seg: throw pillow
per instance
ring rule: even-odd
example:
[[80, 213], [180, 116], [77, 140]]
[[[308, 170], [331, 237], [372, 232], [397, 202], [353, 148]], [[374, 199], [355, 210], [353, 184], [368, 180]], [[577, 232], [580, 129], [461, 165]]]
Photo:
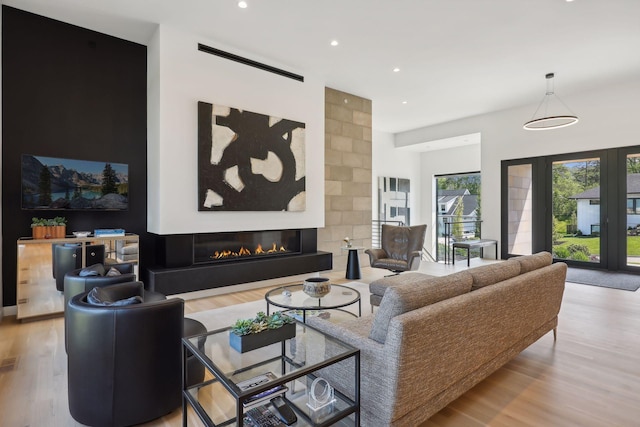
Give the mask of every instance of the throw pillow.
[[88, 267], [83, 268], [79, 273], [80, 278], [81, 277], [94, 276], [104, 276], [105, 274], [105, 270], [103, 265], [99, 263]]
[[389, 324], [393, 318], [404, 313], [460, 295], [470, 292], [473, 281], [471, 276], [466, 270], [446, 276], [437, 277], [427, 280], [387, 288], [373, 321], [369, 337], [378, 342], [384, 344]]
[[98, 287], [94, 287], [87, 295], [87, 302], [92, 305], [103, 306], [124, 306], [142, 303], [143, 301], [142, 297], [138, 295], [132, 296], [128, 298], [113, 301], [109, 299], [108, 295], [102, 289]]
[[117, 268], [113, 267], [112, 266], [106, 274], [106, 276], [110, 277], [114, 276], [118, 276], [122, 274]]

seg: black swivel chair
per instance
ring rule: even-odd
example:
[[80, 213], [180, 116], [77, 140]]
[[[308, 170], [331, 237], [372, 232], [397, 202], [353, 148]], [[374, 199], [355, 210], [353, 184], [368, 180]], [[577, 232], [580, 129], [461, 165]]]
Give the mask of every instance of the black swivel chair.
[[[136, 276], [134, 270], [134, 264], [130, 263], [123, 263], [119, 264], [112, 264], [105, 266], [102, 264], [95, 264], [85, 268], [73, 270], [65, 274], [64, 279], [64, 297], [65, 311], [69, 300], [77, 294], [91, 291], [94, 287], [102, 287], [120, 283], [136, 281]], [[118, 271], [119, 275], [109, 275], [109, 271], [113, 268]]]
[[[81, 245], [75, 244], [70, 245], [58, 244], [53, 246], [53, 275], [56, 280], [56, 287], [58, 291], [64, 292], [64, 278], [66, 273], [78, 269], [82, 267], [82, 249]], [[85, 252], [85, 266], [99, 263], [103, 264], [105, 260], [105, 246], [101, 244], [86, 245]]]
[[[143, 302], [130, 305], [95, 305], [88, 302], [88, 293], [77, 294], [69, 301], [65, 315], [68, 362], [68, 396], [70, 413], [75, 420], [83, 424], [94, 426], [125, 426], [142, 423], [158, 418], [180, 407], [181, 403], [182, 348], [181, 339], [184, 334], [197, 334], [206, 332], [204, 326], [195, 320], [183, 318], [184, 300], [177, 298], [167, 299], [163, 294], [144, 290], [142, 282], [128, 282], [97, 289], [103, 301], [119, 301], [140, 297]], [[190, 374], [188, 384], [200, 383], [204, 377], [204, 367], [193, 355], [187, 359], [187, 368]]]
[[391, 271], [395, 274], [405, 271], [416, 270], [419, 266], [426, 233], [426, 225], [408, 226], [396, 226], [388, 224], [382, 224], [381, 248], [372, 249], [368, 249], [364, 252], [369, 255], [371, 267], [387, 269]]

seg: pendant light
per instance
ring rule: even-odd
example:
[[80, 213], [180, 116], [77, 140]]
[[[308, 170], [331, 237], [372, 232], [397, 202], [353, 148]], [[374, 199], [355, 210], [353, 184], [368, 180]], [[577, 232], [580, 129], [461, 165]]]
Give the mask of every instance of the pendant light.
[[[525, 123], [523, 128], [527, 130], [544, 130], [561, 128], [572, 125], [578, 122], [578, 118], [554, 92], [554, 87], [553, 83], [554, 73], [546, 73], [547, 85], [547, 89], [545, 95], [533, 115], [531, 120]], [[562, 110], [570, 112], [570, 114], [559, 114]], [[565, 109], [559, 109], [560, 104]]]

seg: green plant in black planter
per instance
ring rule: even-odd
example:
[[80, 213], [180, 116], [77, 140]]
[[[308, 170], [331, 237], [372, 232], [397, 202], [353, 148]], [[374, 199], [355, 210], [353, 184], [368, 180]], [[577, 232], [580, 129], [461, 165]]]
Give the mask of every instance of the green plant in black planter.
[[286, 324], [295, 323], [294, 319], [280, 312], [276, 312], [268, 316], [263, 312], [258, 312], [255, 318], [251, 319], [239, 319], [232, 325], [231, 330], [236, 335], [241, 336], [258, 333], [270, 329], [277, 329]]
[[242, 353], [295, 337], [296, 333], [296, 327], [294, 319], [280, 312], [276, 312], [268, 316], [263, 312], [259, 312], [253, 319], [238, 319], [231, 327], [231, 332], [229, 335], [230, 346], [238, 351]]

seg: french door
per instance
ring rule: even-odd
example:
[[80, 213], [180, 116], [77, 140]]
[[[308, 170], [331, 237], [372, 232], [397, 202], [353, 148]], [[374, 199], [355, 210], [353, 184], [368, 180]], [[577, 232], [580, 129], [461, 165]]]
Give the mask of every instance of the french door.
[[640, 270], [640, 147], [637, 146], [506, 161], [502, 161], [502, 242], [502, 258], [533, 253], [544, 250], [553, 253], [554, 259], [576, 266], [617, 270]]

